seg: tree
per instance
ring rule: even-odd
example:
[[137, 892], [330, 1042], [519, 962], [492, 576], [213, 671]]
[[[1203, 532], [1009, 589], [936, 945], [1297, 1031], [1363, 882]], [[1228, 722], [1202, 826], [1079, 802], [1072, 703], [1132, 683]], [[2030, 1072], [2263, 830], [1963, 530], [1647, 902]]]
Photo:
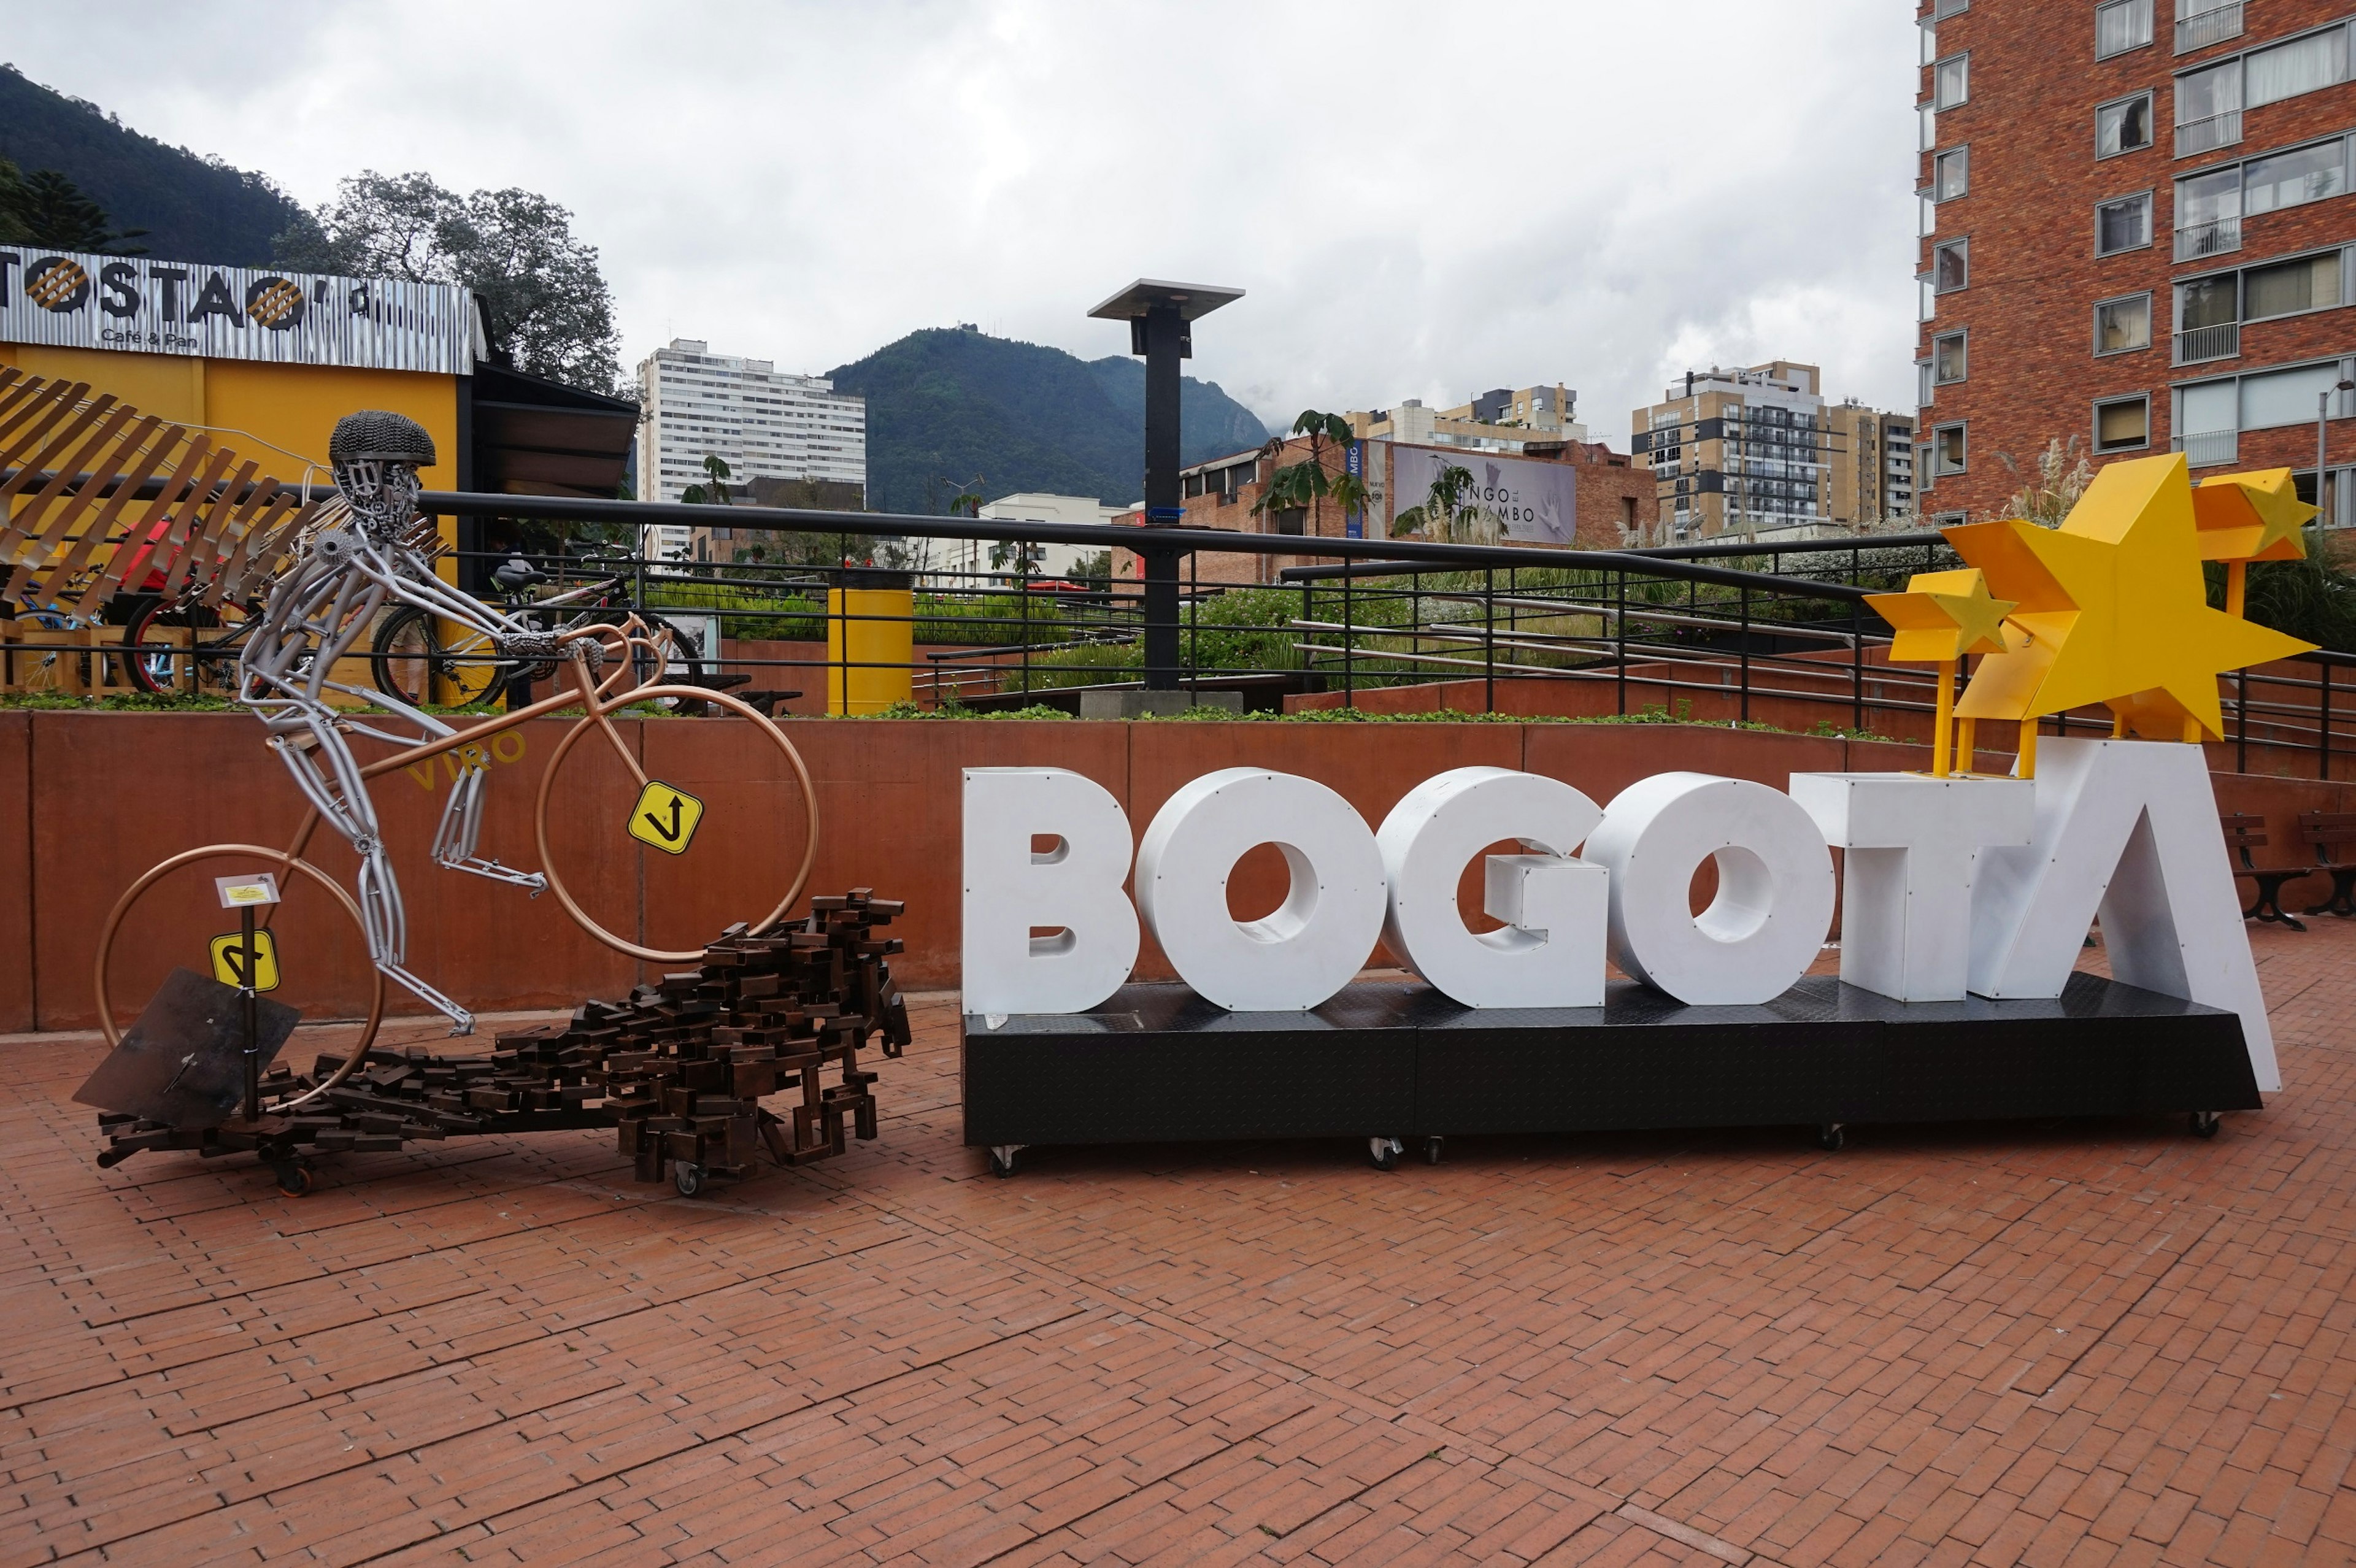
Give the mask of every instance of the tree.
[[0, 157], [0, 242], [45, 246], [63, 251], [125, 255], [145, 254], [144, 248], [123, 243], [145, 236], [146, 229], [113, 230], [107, 211], [56, 170], [40, 170], [25, 176], [14, 163]]
[[612, 299], [600, 270], [597, 251], [573, 236], [570, 210], [544, 197], [514, 187], [458, 197], [422, 172], [391, 176], [370, 170], [339, 183], [337, 197], [319, 209], [315, 224], [295, 224], [278, 236], [274, 248], [279, 264], [311, 271], [428, 283], [460, 283], [474, 291], [496, 361], [586, 389], [624, 395]]
[[[1371, 494], [1361, 478], [1345, 470], [1328, 471], [1328, 454], [1344, 453], [1354, 435], [1344, 416], [1311, 410], [1300, 413], [1290, 433], [1308, 438], [1309, 456], [1303, 461], [1276, 468], [1267, 490], [1252, 508], [1255, 515], [1304, 509], [1310, 513], [1308, 533], [1318, 534], [1323, 503], [1331, 500], [1347, 512], [1366, 510]], [[1263, 448], [1263, 454], [1272, 460], [1282, 456], [1287, 442], [1280, 436]]]
[[708, 504], [724, 506], [733, 505], [733, 496], [727, 482], [732, 476], [731, 465], [715, 454], [708, 454], [701, 461], [709, 484], [687, 485], [681, 492], [680, 499], [683, 504], [699, 505]]
[[1448, 464], [1434, 476], [1423, 503], [1398, 514], [1391, 529], [1394, 537], [1418, 532], [1434, 542], [1490, 545], [1499, 542], [1503, 527], [1494, 513], [1467, 498], [1474, 492], [1476, 482], [1469, 468]]

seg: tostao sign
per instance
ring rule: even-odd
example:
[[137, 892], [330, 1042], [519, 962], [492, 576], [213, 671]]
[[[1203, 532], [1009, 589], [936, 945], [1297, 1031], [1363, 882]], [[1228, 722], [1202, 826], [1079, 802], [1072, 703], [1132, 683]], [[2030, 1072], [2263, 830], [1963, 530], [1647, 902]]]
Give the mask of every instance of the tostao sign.
[[[1183, 982], [1210, 1002], [1235, 1012], [1308, 1010], [1333, 997], [1367, 963], [1378, 938], [1421, 979], [1468, 1008], [1580, 1008], [1602, 1005], [1607, 955], [1630, 976], [1688, 1005], [1762, 1004], [1792, 987], [1818, 955], [1839, 901], [1842, 981], [1906, 1002], [2059, 997], [2097, 919], [2115, 980], [2239, 1014], [2259, 1089], [2280, 1088], [2271, 1039], [2202, 752], [2196, 745], [2112, 740], [2048, 740], [2034, 779], [1885, 773], [1794, 773], [1788, 791], [1717, 775], [1671, 772], [1637, 782], [1602, 806], [1563, 781], [1488, 766], [1448, 771], [1415, 788], [1374, 828], [1332, 788], [1303, 777], [1237, 767], [1198, 777], [1172, 795], [1137, 840], [1119, 802], [1090, 779], [1056, 768], [967, 769], [963, 795], [963, 1009], [972, 1015], [1077, 1013], [1098, 1007], [1127, 980], [1149, 930]], [[1263, 920], [1231, 917], [1226, 884], [1240, 857], [1261, 843], [1278, 846], [1290, 872], [1287, 898]], [[1505, 840], [1519, 851], [1483, 857], [1483, 910], [1503, 927], [1474, 933], [1457, 905], [1459, 881], [1476, 856]], [[1719, 891], [1706, 910], [1692, 913], [1688, 889], [1704, 860], [1715, 860]], [[1845, 851], [1837, 882], [1829, 849]]]

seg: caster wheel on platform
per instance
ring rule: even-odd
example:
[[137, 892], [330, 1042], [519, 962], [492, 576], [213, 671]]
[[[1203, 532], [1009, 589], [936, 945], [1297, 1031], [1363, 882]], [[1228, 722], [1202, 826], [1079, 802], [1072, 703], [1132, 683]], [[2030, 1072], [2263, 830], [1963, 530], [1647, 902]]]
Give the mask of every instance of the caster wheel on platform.
[[693, 1198], [702, 1190], [705, 1181], [705, 1171], [700, 1165], [691, 1162], [680, 1161], [674, 1165], [674, 1186], [680, 1196]]
[[2216, 1112], [2195, 1112], [2190, 1115], [2190, 1130], [2193, 1136], [2206, 1139], [2215, 1138], [2221, 1126], [2221, 1115]]
[[1398, 1138], [1377, 1136], [1369, 1139], [1369, 1158], [1375, 1168], [1385, 1171], [1396, 1169], [1403, 1151], [1403, 1143]]
[[278, 1168], [275, 1173], [277, 1187], [283, 1195], [292, 1198], [305, 1197], [311, 1193], [315, 1185], [313, 1174], [307, 1168], [300, 1165], [289, 1165]]
[[1016, 1171], [1020, 1146], [993, 1146], [988, 1149], [989, 1165], [993, 1175], [1001, 1179], [1012, 1178]]
[[1826, 1124], [1818, 1129], [1817, 1140], [1821, 1147], [1829, 1152], [1837, 1152], [1842, 1149], [1845, 1144], [1845, 1129], [1842, 1124]]
[[1426, 1137], [1424, 1152], [1427, 1163], [1435, 1166], [1440, 1163], [1443, 1150], [1443, 1138], [1440, 1136], [1435, 1135]]

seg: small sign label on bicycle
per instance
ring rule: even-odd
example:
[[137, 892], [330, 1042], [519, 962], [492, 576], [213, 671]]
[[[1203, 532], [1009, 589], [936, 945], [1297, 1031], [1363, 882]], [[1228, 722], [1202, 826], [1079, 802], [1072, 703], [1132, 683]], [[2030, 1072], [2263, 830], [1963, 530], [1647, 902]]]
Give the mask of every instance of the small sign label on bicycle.
[[648, 780], [639, 796], [628, 824], [629, 836], [667, 853], [677, 855], [686, 852], [704, 809], [703, 802], [661, 781]]
[[[209, 945], [213, 976], [222, 986], [240, 987], [244, 983], [242, 974], [244, 933], [241, 931], [211, 937]], [[252, 933], [256, 976], [253, 988], [260, 993], [276, 989], [281, 982], [280, 969], [273, 932], [265, 927]]]

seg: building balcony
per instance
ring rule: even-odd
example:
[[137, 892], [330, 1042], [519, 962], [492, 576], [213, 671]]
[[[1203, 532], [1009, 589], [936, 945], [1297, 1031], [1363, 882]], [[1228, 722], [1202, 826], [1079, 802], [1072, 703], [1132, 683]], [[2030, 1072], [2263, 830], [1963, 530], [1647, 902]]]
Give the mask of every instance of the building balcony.
[[2174, 334], [2172, 365], [2185, 366], [2233, 357], [2238, 355], [2239, 324], [2227, 324], [2190, 329]]
[[2229, 431], [2179, 434], [2171, 439], [2171, 449], [2185, 453], [2190, 466], [2195, 468], [2233, 464], [2238, 460], [2238, 431]]
[[2178, 262], [2240, 251], [2242, 245], [2241, 219], [2236, 215], [2179, 229], [2175, 231], [2174, 258]]
[[2240, 36], [2244, 30], [2244, 0], [2226, 0], [2191, 15], [2179, 17], [2175, 24], [2174, 53], [2181, 55]]
[[2181, 158], [2237, 144], [2242, 140], [2242, 112], [2237, 109], [2178, 124], [2175, 129], [2174, 156]]

